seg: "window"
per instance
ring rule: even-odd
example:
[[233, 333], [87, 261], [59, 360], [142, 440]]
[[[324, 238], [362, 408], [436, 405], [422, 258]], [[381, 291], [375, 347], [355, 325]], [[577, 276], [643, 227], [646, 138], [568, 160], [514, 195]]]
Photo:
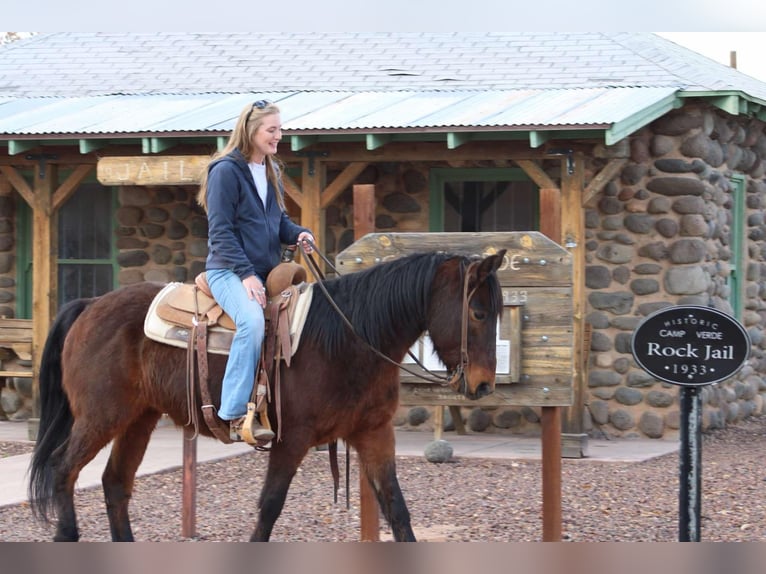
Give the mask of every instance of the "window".
[[526, 231], [539, 229], [539, 204], [537, 187], [520, 169], [446, 169], [439, 168], [431, 170], [430, 231], [463, 232]]
[[114, 244], [113, 214], [114, 210], [114, 197], [110, 190], [98, 184], [82, 184], [60, 209], [58, 224], [58, 304], [60, 305], [77, 298], [101, 295], [113, 289], [115, 270], [113, 258]]
[[[115, 196], [112, 190], [94, 183], [88, 183], [80, 186], [58, 211], [58, 302], [59, 306], [73, 299], [103, 294], [113, 289], [117, 268], [114, 259], [114, 231], [113, 226], [115, 203]], [[21, 318], [31, 318], [33, 269], [32, 252], [33, 233], [32, 210], [22, 199], [17, 204], [17, 302], [16, 315]]]

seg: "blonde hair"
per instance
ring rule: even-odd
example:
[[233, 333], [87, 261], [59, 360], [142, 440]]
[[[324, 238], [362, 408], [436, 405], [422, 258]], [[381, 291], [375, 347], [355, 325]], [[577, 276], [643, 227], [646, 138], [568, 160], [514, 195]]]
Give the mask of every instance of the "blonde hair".
[[[200, 187], [197, 197], [197, 202], [207, 212], [207, 184], [209, 167], [213, 162], [237, 149], [242, 153], [245, 158], [249, 158], [252, 152], [252, 143], [253, 137], [266, 116], [281, 113], [277, 105], [263, 100], [259, 100], [244, 107], [241, 112], [227, 143], [224, 148], [212, 155], [210, 161], [201, 174]], [[276, 189], [276, 197], [282, 211], [286, 210], [284, 202], [281, 180], [281, 164], [275, 156], [267, 155], [265, 159], [267, 177]]]

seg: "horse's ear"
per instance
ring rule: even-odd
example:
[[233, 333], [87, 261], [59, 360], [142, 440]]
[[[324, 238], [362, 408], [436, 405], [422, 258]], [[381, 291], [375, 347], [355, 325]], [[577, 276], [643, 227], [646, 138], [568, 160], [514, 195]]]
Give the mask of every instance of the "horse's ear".
[[485, 281], [488, 276], [499, 269], [503, 262], [507, 249], [503, 249], [496, 253], [497, 254], [490, 255], [483, 259], [478, 266], [476, 271], [475, 284], [479, 284]]

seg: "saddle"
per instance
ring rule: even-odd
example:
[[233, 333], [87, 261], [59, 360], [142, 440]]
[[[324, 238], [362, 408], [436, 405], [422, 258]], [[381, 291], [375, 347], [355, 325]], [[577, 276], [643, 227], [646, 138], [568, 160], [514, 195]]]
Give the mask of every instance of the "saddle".
[[[201, 273], [195, 279], [194, 284], [170, 283], [159, 292], [151, 304], [145, 320], [144, 329], [146, 336], [156, 341], [187, 349], [187, 382], [190, 394], [194, 388], [194, 361], [196, 356], [205, 420], [212, 433], [222, 442], [230, 443], [228, 426], [213, 414], [213, 405], [208, 386], [207, 353], [228, 354], [235, 329], [234, 322], [215, 301], [208, 286], [205, 273]], [[269, 389], [268, 379], [275, 379], [275, 394], [279, 389], [279, 364], [282, 359], [289, 366], [291, 357], [296, 351], [311, 298], [312, 290], [306, 282], [306, 270], [297, 263], [281, 263], [267, 276], [266, 289], [270, 296], [265, 310], [266, 330], [261, 356], [261, 362], [254, 391], [256, 395], [257, 409], [265, 420], [266, 401]], [[196, 429], [197, 417], [190, 405], [190, 418]]]

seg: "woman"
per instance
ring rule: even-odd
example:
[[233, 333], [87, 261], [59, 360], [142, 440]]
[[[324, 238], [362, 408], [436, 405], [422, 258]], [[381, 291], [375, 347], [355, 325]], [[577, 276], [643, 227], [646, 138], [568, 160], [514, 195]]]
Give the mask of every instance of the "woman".
[[[280, 261], [282, 244], [300, 244], [308, 254], [315, 239], [309, 230], [294, 223], [286, 213], [279, 165], [275, 156], [281, 136], [281, 119], [278, 107], [271, 102], [259, 100], [243, 109], [226, 146], [213, 157], [202, 180], [197, 200], [207, 213], [209, 233], [206, 275], [212, 294], [236, 325], [222, 385], [221, 404], [218, 415], [221, 419], [230, 421], [231, 439], [242, 440], [248, 402], [251, 397], [265, 329], [264, 309], [267, 301], [265, 282], [267, 275]], [[269, 442], [275, 434], [255, 421], [250, 431], [257, 443]]]

